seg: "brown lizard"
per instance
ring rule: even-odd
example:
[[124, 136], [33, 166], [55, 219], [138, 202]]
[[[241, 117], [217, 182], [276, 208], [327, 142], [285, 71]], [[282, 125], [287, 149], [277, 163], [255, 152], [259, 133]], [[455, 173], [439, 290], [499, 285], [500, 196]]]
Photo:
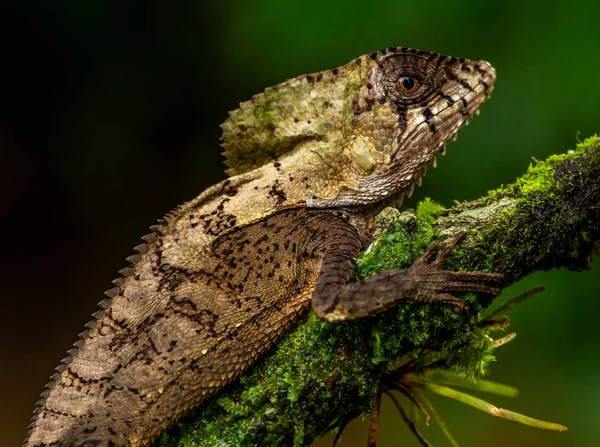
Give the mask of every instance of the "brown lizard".
[[91, 321], [51, 379], [36, 408], [24, 446], [146, 446], [182, 416], [253, 365], [310, 307], [322, 319], [333, 322], [370, 316], [401, 301], [435, 301], [460, 307], [462, 301], [453, 292], [472, 291], [495, 294], [499, 291], [481, 282], [501, 279], [501, 274], [442, 271], [440, 260], [421, 259], [409, 269], [387, 271], [360, 281], [353, 281], [355, 258], [372, 241], [372, 219], [385, 205], [401, 203], [403, 197], [410, 194], [447, 143], [493, 90], [496, 70], [486, 61], [471, 61], [407, 48], [392, 48], [360, 57], [338, 69], [297, 77], [267, 90], [239, 106], [222, 125], [224, 153], [230, 177], [174, 210], [154, 226], [133, 255]]

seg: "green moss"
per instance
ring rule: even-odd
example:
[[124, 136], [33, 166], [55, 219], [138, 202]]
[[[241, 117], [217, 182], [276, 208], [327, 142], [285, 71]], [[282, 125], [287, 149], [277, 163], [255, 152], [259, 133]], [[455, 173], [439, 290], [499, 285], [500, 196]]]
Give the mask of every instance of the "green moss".
[[[495, 201], [503, 200], [511, 202], [494, 220], [493, 225], [489, 225], [477, 233], [482, 241], [495, 236], [497, 241], [493, 249], [506, 254], [516, 251], [529, 260], [522, 266], [541, 268], [545, 269], [560, 264], [575, 268], [585, 267], [591, 239], [590, 234], [596, 231], [597, 223], [589, 220], [590, 213], [597, 207], [596, 196], [599, 179], [596, 174], [600, 168], [597, 152], [600, 145], [600, 137], [594, 135], [578, 145], [576, 149], [560, 155], [554, 155], [543, 161], [534, 161], [529, 167], [526, 173], [512, 184], [490, 192], [488, 200]], [[512, 261], [522, 259], [508, 256], [498, 257], [504, 262], [495, 266], [498, 270], [509, 272], [509, 280], [514, 281], [525, 275], [529, 271]], [[587, 188], [590, 192], [582, 195], [582, 188]], [[564, 239], [565, 233], [573, 237]], [[561, 244], [553, 243], [560, 239]], [[586, 179], [585, 184], [581, 180]]]
[[[414, 262], [437, 237], [437, 233], [433, 226], [438, 216], [444, 211], [444, 207], [428, 198], [418, 204], [415, 214], [413, 216], [411, 211], [407, 211], [405, 216], [400, 215], [393, 226], [394, 231], [383, 233], [368, 251], [358, 257], [356, 275], [357, 279], [362, 279], [377, 272], [394, 268], [407, 268]], [[402, 225], [401, 220], [407, 223]]]
[[[553, 155], [542, 161], [534, 159], [524, 175], [517, 179], [513, 184], [490, 191], [489, 195], [491, 199], [498, 196], [538, 197], [549, 194], [562, 185], [557, 184], [555, 169], [557, 165], [568, 163], [574, 160], [580, 160], [582, 156], [591, 150], [595, 150], [600, 143], [600, 138], [597, 134], [586, 139], [578, 145], [575, 150], [571, 150], [566, 153]], [[599, 162], [595, 159], [595, 163]]]
[[[195, 446], [308, 445], [315, 438], [340, 425], [343, 421], [368, 411], [371, 399], [388, 371], [408, 358], [417, 357], [417, 366], [434, 361], [440, 362], [449, 370], [476, 377], [494, 360], [493, 345], [487, 333], [477, 325], [479, 309], [490, 304], [489, 298], [467, 293], [468, 306], [461, 310], [438, 304], [400, 305], [375, 317], [351, 323], [328, 324], [311, 315], [283, 338], [274, 350], [236, 383], [220, 392], [157, 442], [158, 446]], [[360, 279], [383, 270], [409, 267], [438, 237], [447, 238], [461, 231], [469, 231], [468, 239], [445, 264], [447, 269], [503, 271], [508, 285], [531, 271], [564, 265], [577, 267], [586, 261], [594, 241], [600, 239], [600, 137], [585, 140], [575, 151], [532, 164], [526, 173], [513, 184], [491, 192], [487, 197], [449, 211], [429, 199], [420, 203], [415, 212], [408, 211], [399, 215], [377, 239], [376, 243], [358, 259], [356, 276]]]

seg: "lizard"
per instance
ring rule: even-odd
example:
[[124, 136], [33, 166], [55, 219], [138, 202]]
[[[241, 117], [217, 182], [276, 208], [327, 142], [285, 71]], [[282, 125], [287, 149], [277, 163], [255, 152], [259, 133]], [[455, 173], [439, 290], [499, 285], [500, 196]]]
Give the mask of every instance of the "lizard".
[[360, 281], [353, 280], [356, 257], [373, 241], [373, 217], [385, 207], [409, 197], [437, 156], [492, 92], [496, 76], [492, 64], [401, 47], [393, 47], [356, 58], [339, 68], [297, 77], [265, 90], [230, 113], [221, 128], [227, 178], [169, 213], [150, 229], [107, 295], [39, 398], [23, 447], [70, 446], [148, 446], [165, 429], [248, 369], [290, 328], [311, 310], [330, 323], [372, 316], [399, 302], [435, 302], [460, 308], [464, 303], [454, 292], [474, 291], [495, 295], [500, 291], [487, 283], [501, 280], [501, 273], [443, 271], [441, 254], [435, 262], [423, 257], [408, 269], [383, 272]]

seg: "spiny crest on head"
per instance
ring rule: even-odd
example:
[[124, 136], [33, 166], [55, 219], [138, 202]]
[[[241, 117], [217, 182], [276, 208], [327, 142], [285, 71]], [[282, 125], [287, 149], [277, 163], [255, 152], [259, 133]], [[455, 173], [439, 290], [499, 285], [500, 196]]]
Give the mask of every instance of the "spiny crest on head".
[[354, 62], [338, 68], [297, 77], [267, 89], [263, 93], [255, 95], [251, 100], [241, 103], [239, 108], [229, 113], [229, 118], [221, 125], [223, 132], [221, 139], [228, 175], [238, 175], [271, 162], [292, 150], [301, 142], [308, 139], [319, 139], [334, 128], [342, 125], [337, 118], [341, 114], [348, 96], [347, 88], [355, 82], [360, 85], [359, 67]]
[[400, 54], [410, 54], [424, 57], [431, 60], [436, 61], [446, 61], [455, 62], [453, 61], [463, 62], [465, 59], [447, 56], [437, 53], [412, 48], [400, 47], [390, 47], [380, 51], [374, 52], [367, 55], [371, 60], [375, 61], [379, 61], [384, 58], [391, 55]]

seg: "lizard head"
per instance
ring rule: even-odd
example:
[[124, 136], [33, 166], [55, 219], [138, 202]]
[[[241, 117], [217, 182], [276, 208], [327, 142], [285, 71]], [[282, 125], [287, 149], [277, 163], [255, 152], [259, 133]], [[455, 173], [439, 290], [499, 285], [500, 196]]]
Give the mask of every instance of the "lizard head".
[[400, 201], [405, 194], [411, 194], [415, 184], [419, 184], [428, 166], [435, 165], [435, 158], [440, 152], [444, 152], [446, 144], [479, 108], [492, 91], [495, 79], [495, 69], [487, 62], [462, 59], [405, 48], [391, 48], [358, 58], [354, 63], [362, 67], [361, 83], [354, 94], [351, 107], [353, 115], [344, 132], [345, 151], [351, 159], [358, 177], [358, 186], [341, 188], [335, 198], [322, 201], [317, 198], [310, 203], [315, 206], [336, 206], [370, 204], [394, 197]]

